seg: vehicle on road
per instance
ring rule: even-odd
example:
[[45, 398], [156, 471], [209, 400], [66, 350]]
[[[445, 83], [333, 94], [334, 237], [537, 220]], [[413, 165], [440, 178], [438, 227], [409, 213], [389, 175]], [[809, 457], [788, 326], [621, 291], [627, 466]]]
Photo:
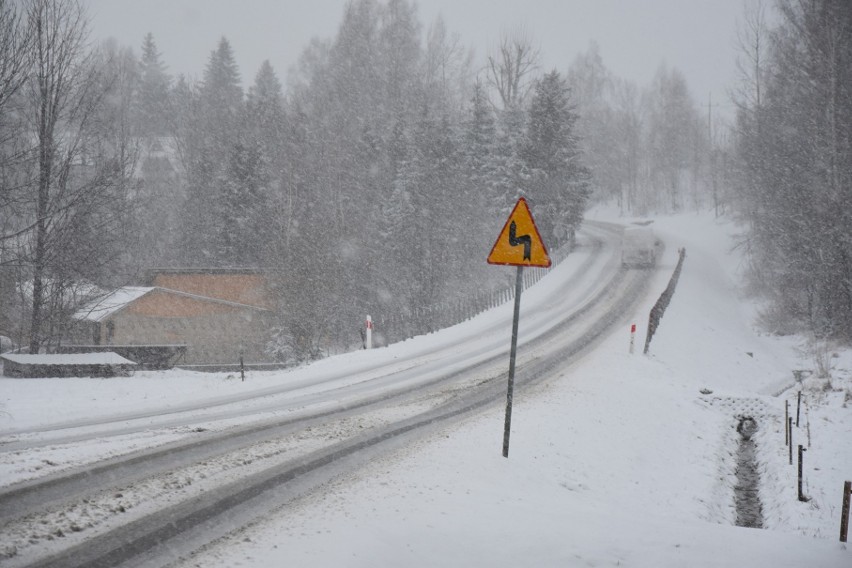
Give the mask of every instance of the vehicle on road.
[[657, 240], [653, 230], [649, 227], [645, 226], [639, 227], [629, 227], [624, 230], [622, 241], [622, 254], [621, 252], [622, 265], [629, 268], [650, 268], [655, 266], [657, 254]]

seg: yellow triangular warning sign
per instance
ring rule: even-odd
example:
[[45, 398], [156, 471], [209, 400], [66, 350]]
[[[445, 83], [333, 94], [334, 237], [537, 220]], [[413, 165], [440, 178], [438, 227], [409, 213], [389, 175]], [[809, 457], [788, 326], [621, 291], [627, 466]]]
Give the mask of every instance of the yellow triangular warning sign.
[[487, 259], [488, 263], [493, 264], [519, 266], [551, 267], [551, 260], [533, 219], [526, 201], [522, 196], [518, 201], [505, 224]]

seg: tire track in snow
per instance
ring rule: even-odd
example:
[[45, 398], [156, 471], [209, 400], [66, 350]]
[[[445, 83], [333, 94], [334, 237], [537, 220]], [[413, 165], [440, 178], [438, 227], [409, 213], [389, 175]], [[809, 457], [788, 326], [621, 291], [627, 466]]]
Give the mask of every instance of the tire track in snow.
[[[216, 497], [200, 496], [132, 522], [107, 534], [90, 539], [73, 549], [37, 565], [48, 565], [61, 559], [62, 565], [68, 565], [72, 558], [79, 558], [74, 565], [97, 566], [91, 562], [104, 562], [111, 566], [120, 558], [127, 558], [143, 550], [149, 550], [152, 544], [204, 527], [204, 539], [214, 535], [209, 534], [210, 518], [227, 513], [231, 517], [244, 502], [255, 503], [247, 509], [254, 516], [260, 504], [274, 502], [267, 498], [255, 499], [271, 491], [280, 491], [282, 486], [297, 486], [296, 479], [310, 477], [313, 481], [304, 485], [309, 490], [318, 485], [344, 463], [349, 463], [374, 451], [383, 451], [390, 442], [399, 441], [410, 435], [425, 435], [432, 427], [500, 400], [505, 395], [502, 381], [482, 380], [477, 374], [494, 365], [505, 366], [505, 353], [500, 353], [474, 365], [456, 370], [429, 384], [426, 390], [451, 378], [476, 375], [479, 387], [423, 413], [362, 436], [357, 436], [289, 462], [270, 468], [215, 491]], [[542, 334], [519, 367], [518, 386], [529, 385], [550, 376], [554, 370], [589, 347], [628, 312], [627, 308], [641, 296], [641, 290], [648, 280], [647, 273], [619, 271], [595, 298], [564, 321]], [[593, 322], [565, 346], [562, 336], [586, 316]], [[369, 404], [381, 405], [400, 395], [394, 393]], [[268, 437], [274, 431], [260, 429], [257, 434]], [[319, 421], [335, 412], [330, 411], [314, 418]], [[595, 308], [607, 307], [602, 315], [593, 313]], [[104, 466], [104, 474], [117, 471], [111, 466]], [[139, 456], [140, 461], [128, 465], [148, 461], [152, 456]], [[91, 484], [93, 479], [87, 476], [79, 480]], [[292, 499], [299, 491], [295, 489], [286, 499]], [[176, 457], [165, 451], [162, 458]], [[543, 353], [547, 344], [551, 352]], [[130, 544], [115, 546], [119, 541]], [[243, 443], [235, 440], [235, 448]], [[164, 518], [173, 520], [164, 525]]]

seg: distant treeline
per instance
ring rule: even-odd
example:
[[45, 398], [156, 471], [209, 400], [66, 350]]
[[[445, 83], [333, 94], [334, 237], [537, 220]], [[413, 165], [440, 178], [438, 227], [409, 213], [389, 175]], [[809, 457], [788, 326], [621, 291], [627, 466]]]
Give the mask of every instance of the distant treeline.
[[507, 272], [485, 264], [485, 256], [517, 197], [526, 196], [549, 248], [570, 245], [590, 199], [615, 199], [625, 214], [660, 213], [715, 205], [721, 213], [730, 201], [732, 163], [716, 126], [709, 128], [680, 71], [661, 66], [651, 85], [642, 89], [609, 73], [594, 44], [560, 70], [542, 70], [531, 34], [508, 30], [481, 62], [439, 18], [424, 27], [411, 0], [355, 0], [346, 6], [335, 38], [310, 42], [285, 88], [266, 61], [245, 93], [229, 40], [220, 39], [197, 82], [171, 75], [151, 33], [142, 40], [140, 53], [112, 41], [90, 48], [84, 4], [54, 0], [0, 1], [0, 224], [0, 334], [23, 339], [34, 350], [60, 337], [76, 300], [93, 289], [132, 283], [139, 271], [152, 266], [217, 267], [250, 266], [268, 269], [279, 302], [280, 322], [270, 333], [270, 352], [280, 359], [299, 360], [360, 344], [359, 330], [365, 315], [417, 314], [419, 329], [435, 329], [429, 306], [451, 303], [506, 284]]

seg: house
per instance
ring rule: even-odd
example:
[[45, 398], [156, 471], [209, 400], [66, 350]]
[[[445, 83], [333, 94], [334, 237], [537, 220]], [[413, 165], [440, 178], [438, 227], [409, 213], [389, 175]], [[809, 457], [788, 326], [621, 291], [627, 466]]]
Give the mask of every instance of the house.
[[147, 285], [164, 288], [217, 299], [269, 309], [274, 308], [266, 275], [261, 270], [242, 268], [157, 268], [148, 271]]
[[131, 286], [120, 288], [81, 307], [74, 316], [76, 323], [71, 340], [76, 343], [123, 346], [187, 346], [179, 364], [204, 365], [222, 365], [237, 364], [242, 356], [247, 364], [266, 361], [264, 350], [274, 313], [266, 278], [260, 271], [247, 269], [158, 269], [150, 272], [148, 279], [149, 286]]

